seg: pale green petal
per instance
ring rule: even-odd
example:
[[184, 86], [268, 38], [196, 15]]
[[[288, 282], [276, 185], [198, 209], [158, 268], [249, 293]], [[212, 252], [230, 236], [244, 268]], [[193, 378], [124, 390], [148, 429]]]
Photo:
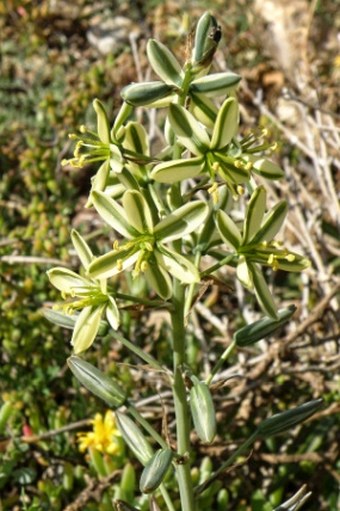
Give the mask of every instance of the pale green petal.
[[266, 189], [262, 186], [260, 186], [255, 189], [249, 201], [247, 206], [244, 224], [243, 237], [242, 244], [248, 244], [256, 234], [259, 230], [263, 219], [266, 207]]
[[109, 296], [108, 297], [108, 302], [106, 306], [106, 311], [105, 309], [107, 319], [109, 323], [113, 330], [117, 330], [119, 326], [120, 321], [120, 317], [118, 308], [116, 303], [113, 297]]
[[194, 116], [199, 121], [210, 129], [213, 129], [215, 122], [217, 116], [218, 110], [214, 103], [208, 98], [202, 94], [195, 94], [191, 93], [191, 101], [189, 106], [189, 110]]
[[196, 267], [185, 257], [172, 250], [159, 245], [159, 250], [155, 250], [155, 254], [158, 264], [161, 266], [172, 275], [182, 283], [187, 284], [199, 282], [200, 278], [199, 273]]
[[253, 281], [252, 274], [249, 269], [247, 262], [244, 256], [240, 256], [238, 262], [236, 272], [238, 280], [248, 289], [253, 289]]
[[124, 163], [120, 149], [114, 144], [110, 144], [110, 159], [109, 161], [111, 170], [115, 173], [120, 173], [124, 167]]
[[97, 115], [97, 130], [99, 138], [103, 143], [108, 144], [110, 143], [110, 130], [108, 118], [106, 112], [102, 103], [96, 98], [93, 102], [93, 106], [95, 111]]
[[271, 180], [279, 179], [284, 177], [284, 171], [278, 165], [271, 161], [265, 158], [257, 157], [253, 155], [246, 155], [245, 159], [253, 164], [252, 170], [256, 173], [267, 179], [273, 179]]
[[56, 267], [46, 272], [50, 281], [59, 291], [67, 294], [74, 295], [78, 293], [76, 291], [80, 292], [88, 290], [91, 283], [86, 279], [80, 276], [76, 273], [66, 268], [62, 267]]
[[147, 51], [148, 59], [155, 73], [166, 83], [170, 85], [180, 86], [182, 83], [182, 77], [183, 75], [181, 67], [176, 58], [166, 46], [158, 41], [150, 39], [147, 45]]
[[81, 312], [77, 318], [72, 337], [71, 342], [73, 346], [75, 354], [79, 354], [89, 348], [92, 344], [98, 332], [101, 320], [102, 313], [105, 305], [95, 307], [89, 306], [84, 308]]
[[283, 224], [287, 214], [288, 210], [288, 205], [286, 201], [282, 200], [271, 209], [265, 216], [261, 227], [253, 238], [252, 243], [256, 244], [261, 243], [266, 241], [270, 241], [274, 238], [281, 228]]
[[151, 288], [164, 300], [168, 300], [172, 294], [172, 282], [167, 271], [157, 264], [157, 262], [153, 256], [148, 261], [148, 266], [144, 273], [146, 279]]
[[230, 97], [223, 103], [218, 113], [213, 132], [210, 147], [212, 149], [221, 149], [228, 145], [236, 134], [238, 129], [239, 119], [239, 109], [238, 104], [236, 98]]
[[122, 201], [125, 213], [127, 220], [134, 229], [140, 233], [152, 233], [153, 227], [152, 215], [148, 203], [140, 192], [136, 190], [129, 190], [124, 193]]
[[71, 238], [73, 245], [82, 264], [85, 269], [87, 269], [90, 263], [93, 259], [93, 255], [91, 250], [90, 248], [83, 237], [74, 229], [71, 232]]
[[209, 209], [207, 204], [201, 201], [194, 201], [179, 208], [156, 225], [154, 232], [156, 238], [161, 240], [164, 242], [169, 242], [184, 236], [198, 229], [204, 221], [208, 213]]
[[129, 248], [111, 251], [95, 259], [90, 265], [88, 269], [88, 272], [91, 277], [101, 278], [108, 278], [119, 273], [132, 266], [137, 261], [140, 251], [138, 247], [134, 246]]
[[224, 242], [232, 249], [237, 250], [241, 243], [241, 235], [240, 231], [235, 223], [228, 214], [223, 211], [219, 210], [216, 215], [216, 224], [219, 231], [222, 237]]
[[112, 199], [106, 194], [102, 192], [93, 192], [92, 195], [93, 202], [96, 209], [99, 214], [106, 223], [112, 227], [123, 236], [129, 238], [136, 237], [138, 233], [135, 228], [131, 225], [126, 218], [126, 214], [124, 210], [116, 201]]
[[180, 142], [190, 151], [197, 156], [203, 154], [208, 150], [210, 142], [208, 134], [200, 125], [193, 115], [180, 105], [174, 104], [169, 105], [169, 121]]
[[125, 135], [123, 143], [123, 147], [129, 150], [142, 155], [147, 156], [150, 154], [148, 138], [145, 128], [140, 123], [131, 121], [126, 124], [125, 130]]
[[249, 263], [248, 264], [249, 269], [252, 275], [254, 289], [257, 300], [263, 311], [270, 317], [277, 318], [277, 307], [261, 270], [257, 264]]
[[182, 159], [176, 160], [168, 161], [159, 164], [155, 166], [151, 173], [151, 178], [158, 182], [171, 184], [180, 181], [198, 176], [204, 168], [204, 159], [201, 157], [197, 157], [195, 158]]
[[90, 208], [93, 204], [92, 199], [92, 191], [104, 191], [109, 177], [110, 168], [110, 164], [109, 160], [105, 160], [102, 164], [98, 170], [91, 180], [91, 191], [85, 206], [86, 208]]

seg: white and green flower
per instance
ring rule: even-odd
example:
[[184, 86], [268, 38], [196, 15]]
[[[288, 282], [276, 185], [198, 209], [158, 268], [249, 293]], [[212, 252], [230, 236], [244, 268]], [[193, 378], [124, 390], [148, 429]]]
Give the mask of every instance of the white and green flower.
[[[102, 318], [105, 315], [108, 322], [114, 330], [118, 329], [119, 323], [119, 313], [117, 305], [114, 298], [107, 291], [107, 283], [106, 279], [100, 279], [85, 277], [78, 274], [64, 267], [55, 267], [47, 272], [49, 278], [51, 282], [62, 294], [66, 301], [63, 306], [67, 313], [73, 315], [75, 311], [80, 311], [76, 318], [71, 341], [76, 354], [88, 349], [92, 344], [98, 332]], [[85, 241], [77, 231], [73, 229], [71, 236], [74, 247], [85, 270], [87, 271], [94, 257], [89, 247]]]
[[277, 317], [277, 308], [261, 270], [262, 266], [270, 267], [274, 270], [280, 270], [299, 272], [309, 267], [311, 263], [308, 259], [285, 248], [278, 242], [273, 240], [280, 229], [285, 219], [288, 209], [286, 201], [282, 200], [266, 213], [266, 191], [262, 185], [253, 192], [248, 204], [242, 229], [240, 229], [229, 215], [223, 211], [219, 210], [216, 215], [216, 224], [222, 238], [229, 248], [234, 251], [238, 258], [237, 271], [237, 277], [246, 288], [253, 290], [261, 307], [269, 316]]
[[169, 120], [172, 128], [176, 135], [179, 142], [193, 155], [189, 158], [166, 161], [155, 166], [151, 174], [156, 181], [171, 184], [186, 179], [195, 177], [205, 173], [209, 175], [213, 183], [217, 174], [234, 192], [236, 187], [249, 181], [251, 171], [270, 179], [277, 179], [283, 176], [283, 171], [275, 164], [262, 156], [254, 155], [269, 147], [263, 143], [255, 145], [257, 138], [252, 134], [239, 142], [235, 140], [239, 122], [239, 110], [237, 100], [231, 96], [225, 100], [217, 114], [216, 119], [213, 124], [211, 137], [207, 131], [188, 110], [177, 104], [171, 104], [169, 108]]
[[122, 200], [122, 206], [102, 192], [93, 192], [93, 198], [94, 206], [105, 222], [112, 227], [125, 238], [123, 242], [114, 244], [114, 249], [106, 254], [95, 259], [89, 264], [88, 275], [92, 278], [108, 278], [119, 273], [133, 266], [133, 276], [137, 276], [142, 272], [153, 289], [164, 299], [168, 299], [172, 293], [171, 275], [183, 283], [193, 283], [199, 281], [199, 272], [193, 263], [186, 257], [176, 252], [173, 248], [169, 248], [168, 243], [186, 236], [200, 227], [208, 212], [208, 207], [203, 201], [194, 201], [184, 205], [162, 220], [155, 222], [149, 204], [139, 190], [127, 190], [124, 194]]

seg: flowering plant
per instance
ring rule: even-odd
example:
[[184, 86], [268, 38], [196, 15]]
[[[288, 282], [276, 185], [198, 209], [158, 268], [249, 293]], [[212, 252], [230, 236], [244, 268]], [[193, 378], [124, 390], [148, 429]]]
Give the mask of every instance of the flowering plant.
[[[288, 204], [283, 200], [268, 210], [264, 180], [284, 179], [284, 173], [268, 156], [274, 145], [265, 141], [265, 130], [259, 130], [242, 137], [238, 135], [240, 116], [236, 93], [239, 76], [232, 72], [209, 73], [221, 33], [214, 17], [207, 13], [198, 21], [191, 55], [182, 66], [167, 47], [155, 40], [148, 41], [147, 52], [150, 65], [161, 80], [127, 86], [122, 92], [123, 104], [111, 127], [104, 107], [98, 99], [93, 102], [97, 118], [97, 133], [82, 127], [78, 136], [74, 156], [68, 163], [78, 167], [90, 162], [101, 162], [100, 168], [94, 178], [86, 207], [93, 207], [111, 230], [113, 249], [96, 257], [80, 234], [73, 230], [72, 241], [84, 268], [81, 276], [65, 268], [54, 268], [48, 272], [49, 278], [66, 299], [63, 313], [49, 316], [60, 324], [73, 327], [72, 343], [75, 353], [68, 361], [70, 369], [82, 384], [116, 410], [116, 423], [122, 437], [144, 468], [140, 481], [140, 492], [151, 494], [150, 509], [158, 509], [155, 498], [162, 499], [166, 510], [196, 511], [200, 495], [234, 459], [257, 439], [282, 432], [313, 414], [322, 405], [319, 399], [265, 420], [245, 442], [202, 485], [195, 488], [191, 470], [193, 464], [191, 437], [192, 427], [203, 444], [213, 442], [216, 432], [216, 417], [210, 384], [233, 348], [252, 344], [272, 333], [292, 316], [295, 308], [279, 309], [267, 284], [263, 268], [299, 272], [310, 266], [308, 259], [291, 251], [276, 238], [288, 212]], [[227, 266], [236, 267], [237, 278], [255, 297], [265, 316], [235, 332], [232, 343], [204, 381], [187, 362], [186, 334], [191, 312], [206, 277], [212, 275], [218, 280]], [[112, 335], [151, 367], [164, 372], [172, 390], [176, 423], [175, 440], [171, 444], [139, 413], [121, 385], [84, 360], [84, 353], [95, 339], [104, 320], [108, 323]], [[167, 308], [171, 317], [171, 348], [173, 355], [173, 367], [167, 367], [119, 333], [120, 309], [134, 303]], [[164, 148], [153, 154], [145, 127], [133, 117], [135, 107], [165, 109]], [[132, 285], [130, 295], [119, 291], [119, 278], [130, 273], [133, 279], [142, 279], [148, 296], [141, 296]], [[167, 474], [172, 471], [176, 472], [179, 494], [167, 488]], [[116, 502], [117, 509], [131, 509], [131, 503]], [[219, 503], [226, 494], [220, 489]]]

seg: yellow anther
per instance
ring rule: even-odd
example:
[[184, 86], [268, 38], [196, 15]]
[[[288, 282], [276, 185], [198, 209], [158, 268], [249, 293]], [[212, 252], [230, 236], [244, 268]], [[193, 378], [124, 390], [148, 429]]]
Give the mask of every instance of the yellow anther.
[[238, 159], [234, 161], [234, 166], [239, 169], [243, 168], [244, 166], [244, 162], [242, 160]]
[[220, 166], [219, 162], [215, 161], [212, 165], [212, 171], [213, 169], [216, 173], [220, 168]]
[[237, 194], [240, 196], [243, 196], [245, 192], [245, 190], [243, 186], [239, 185], [237, 185], [236, 190], [237, 190]]
[[140, 266], [140, 270], [143, 272], [145, 272], [148, 268], [148, 262], [144, 260], [143, 260]]
[[290, 253], [286, 255], [285, 258], [288, 262], [292, 262], [295, 261], [296, 258], [294, 254]]
[[76, 140], [78, 138], [76, 134], [72, 133], [71, 132], [68, 136], [68, 138], [72, 140]]
[[261, 133], [262, 136], [264, 137], [268, 136], [269, 132], [267, 128], [262, 128]]
[[270, 148], [273, 152], [274, 151], [278, 148], [278, 146], [277, 142], [275, 142], [271, 144]]
[[87, 129], [85, 125], [81, 125], [79, 128], [79, 131], [84, 134], [85, 133], [87, 132]]
[[270, 254], [268, 258], [267, 262], [271, 267], [273, 264], [275, 259], [274, 254]]
[[123, 270], [123, 263], [122, 259], [118, 259], [116, 265], [117, 269], [119, 272]]
[[119, 250], [119, 242], [116, 238], [116, 240], [114, 240], [113, 245], [113, 249], [115, 250]]
[[150, 252], [154, 251], [153, 250], [153, 246], [152, 243], [147, 241], [147, 242], [144, 243], [144, 248]]
[[253, 166], [252, 162], [247, 162], [247, 164], [245, 166], [245, 170], [249, 171], [251, 170]]

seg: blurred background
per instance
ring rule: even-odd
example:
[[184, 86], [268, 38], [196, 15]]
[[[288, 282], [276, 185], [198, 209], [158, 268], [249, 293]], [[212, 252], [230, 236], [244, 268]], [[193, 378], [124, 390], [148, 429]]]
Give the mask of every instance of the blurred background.
[[[72, 143], [67, 136], [81, 125], [94, 125], [93, 98], [100, 98], [113, 120], [120, 104], [121, 87], [150, 76], [145, 50], [147, 39], [152, 36], [167, 44], [182, 62], [186, 60], [187, 34], [212, 2], [167, 0], [125, 1], [3, 0], [0, 4], [0, 468], [0, 510], [111, 510], [113, 497], [124, 498], [148, 510], [131, 483], [129, 499], [119, 483], [121, 471], [128, 465], [129, 455], [122, 447], [116, 457], [103, 451], [97, 461], [107, 463], [102, 472], [96, 464], [96, 448], [79, 450], [77, 432], [90, 432], [95, 412], [105, 415], [106, 407], [78, 387], [64, 363], [70, 354], [69, 333], [45, 321], [40, 309], [60, 299], [49, 283], [45, 271], [60, 263], [76, 269], [78, 264], [68, 234], [74, 226], [91, 240], [103, 231], [94, 210], [84, 208], [95, 166], [78, 169], [61, 165], [61, 160], [72, 155]], [[317, 397], [324, 397], [326, 408], [290, 434], [255, 445], [251, 456], [225, 474], [220, 485], [227, 489], [228, 507], [221, 507], [215, 494], [204, 496], [201, 509], [270, 510], [305, 484], [313, 494], [305, 508], [314, 511], [338, 509], [339, 451], [336, 435], [339, 424], [339, 255], [339, 129], [340, 33], [339, 3], [329, 0], [215, 0], [212, 12], [221, 24], [223, 36], [213, 67], [218, 71], [229, 69], [243, 76], [238, 95], [241, 107], [241, 131], [261, 126], [268, 128], [270, 138], [279, 144], [274, 157], [286, 171], [287, 181], [268, 187], [270, 201], [288, 197], [290, 212], [283, 235], [293, 249], [312, 258], [312, 267], [301, 276], [276, 273], [272, 279], [282, 305], [293, 303], [299, 308], [292, 323], [276, 337], [254, 348], [241, 350], [230, 361], [214, 391], [219, 421], [219, 439], [210, 447], [195, 442], [197, 478], [201, 478], [250, 433], [261, 418]], [[231, 279], [231, 291], [213, 287], [195, 310], [189, 353], [191, 363], [203, 371], [222, 353], [236, 328], [255, 318], [251, 301]], [[139, 410], [161, 427], [163, 407], [167, 407], [171, 426], [171, 406], [164, 383], [138, 366], [136, 358], [104, 336], [85, 357], [121, 380], [140, 403]], [[168, 346], [163, 317], [136, 313], [123, 321], [122, 333], [166, 361]], [[135, 394], [136, 381], [143, 394]], [[235, 373], [242, 377], [228, 380]]]

